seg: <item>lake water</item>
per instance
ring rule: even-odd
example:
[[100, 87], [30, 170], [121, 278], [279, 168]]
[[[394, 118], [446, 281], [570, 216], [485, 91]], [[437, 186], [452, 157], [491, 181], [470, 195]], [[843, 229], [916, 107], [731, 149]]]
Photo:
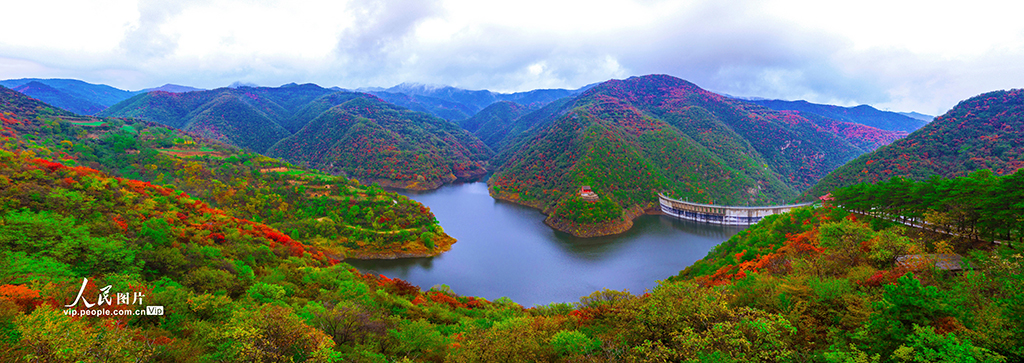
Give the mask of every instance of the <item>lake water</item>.
[[346, 260], [360, 270], [403, 279], [426, 290], [435, 285], [448, 284], [456, 294], [482, 297], [492, 300], [505, 296], [526, 307], [557, 302], [575, 302], [594, 291], [606, 288], [640, 294], [656, 285], [657, 281], [672, 276], [706, 255], [708, 251], [745, 228], [711, 225], [679, 220], [665, 216], [642, 216], [634, 220], [634, 226], [624, 234], [594, 238], [578, 238], [552, 229], [543, 223], [544, 216], [539, 210], [493, 199], [488, 195], [485, 182], [447, 185], [430, 193], [400, 192], [430, 207], [447, 233], [458, 240], [450, 251], [436, 257], [389, 260]]

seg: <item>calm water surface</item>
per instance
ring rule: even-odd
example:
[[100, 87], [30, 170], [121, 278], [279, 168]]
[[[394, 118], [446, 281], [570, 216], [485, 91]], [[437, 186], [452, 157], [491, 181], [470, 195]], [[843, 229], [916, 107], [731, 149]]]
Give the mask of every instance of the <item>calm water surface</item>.
[[456, 294], [485, 297], [490, 300], [506, 296], [527, 307], [555, 302], [576, 302], [581, 297], [603, 288], [629, 291], [637, 295], [654, 287], [658, 281], [674, 275], [700, 258], [717, 245], [743, 229], [739, 227], [717, 226], [678, 220], [665, 216], [640, 216], [629, 231], [620, 235], [582, 239], [554, 230], [543, 223], [544, 216], [538, 210], [492, 199], [488, 194], [485, 182], [448, 185], [427, 193], [401, 192], [431, 208], [446, 232], [458, 240], [450, 251], [436, 257], [392, 260], [345, 261], [362, 270], [404, 279], [425, 289], [442, 284], [449, 285]]

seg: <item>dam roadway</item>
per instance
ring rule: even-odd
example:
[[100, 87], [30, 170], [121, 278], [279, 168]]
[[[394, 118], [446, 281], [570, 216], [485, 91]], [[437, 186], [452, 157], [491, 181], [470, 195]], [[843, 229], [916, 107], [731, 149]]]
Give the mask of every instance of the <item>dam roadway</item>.
[[664, 214], [682, 219], [713, 224], [728, 225], [751, 225], [755, 224], [765, 217], [770, 215], [784, 213], [796, 208], [812, 205], [813, 202], [786, 205], [768, 206], [728, 206], [696, 203], [676, 200], [659, 193], [659, 203]]

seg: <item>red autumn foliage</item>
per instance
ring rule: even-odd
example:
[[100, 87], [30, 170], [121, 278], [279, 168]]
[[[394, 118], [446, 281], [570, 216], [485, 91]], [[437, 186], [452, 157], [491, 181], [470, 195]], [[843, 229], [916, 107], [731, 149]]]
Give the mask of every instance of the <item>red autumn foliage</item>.
[[28, 312], [41, 304], [42, 302], [39, 291], [28, 288], [23, 285], [0, 285], [0, 300], [6, 300], [15, 303], [24, 312]]

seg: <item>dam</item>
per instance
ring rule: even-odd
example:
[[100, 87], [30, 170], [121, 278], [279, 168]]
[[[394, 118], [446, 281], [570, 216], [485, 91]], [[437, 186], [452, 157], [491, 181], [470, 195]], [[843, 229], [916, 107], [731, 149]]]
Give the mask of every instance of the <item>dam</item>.
[[675, 200], [660, 193], [658, 194], [661, 211], [667, 215], [692, 221], [724, 225], [751, 225], [755, 224], [765, 217], [770, 215], [788, 212], [793, 209], [814, 204], [813, 202], [786, 205], [768, 206], [728, 206], [697, 203]]

